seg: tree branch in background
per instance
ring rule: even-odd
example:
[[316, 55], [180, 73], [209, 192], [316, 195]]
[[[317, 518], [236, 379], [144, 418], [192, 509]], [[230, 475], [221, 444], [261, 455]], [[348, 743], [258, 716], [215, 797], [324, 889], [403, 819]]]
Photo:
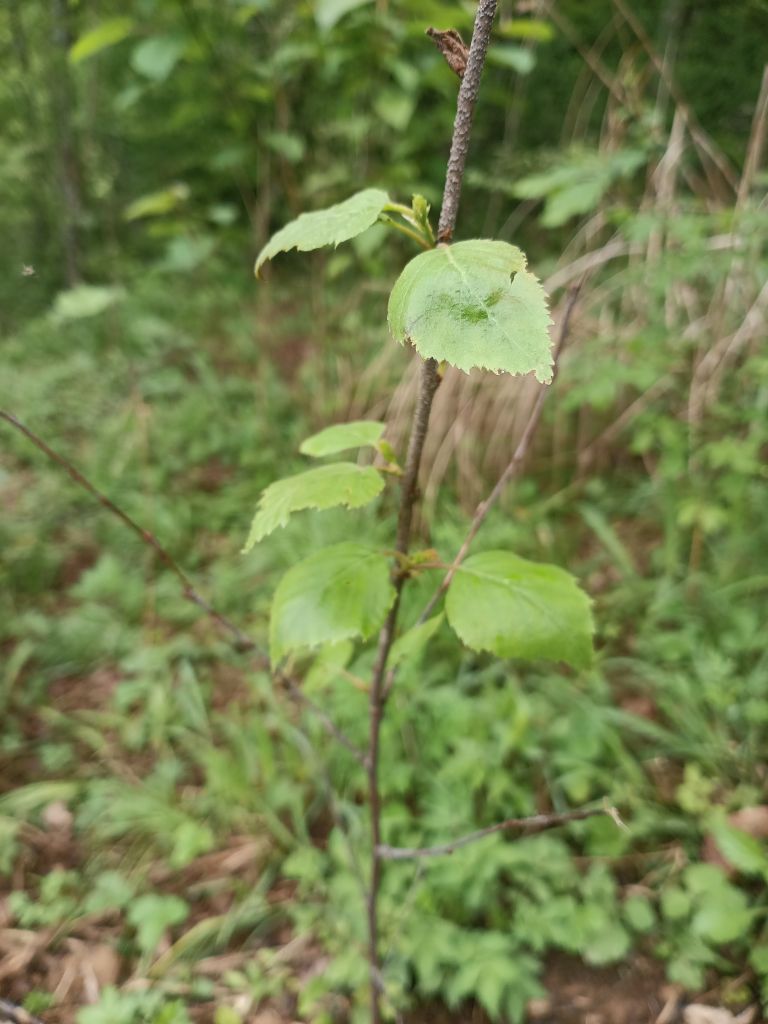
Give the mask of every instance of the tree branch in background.
[[[246, 634], [228, 618], [218, 611], [197, 591], [189, 577], [155, 536], [142, 526], [89, 481], [68, 459], [56, 451], [11, 413], [0, 409], [0, 417], [23, 435], [53, 462], [63, 468], [73, 481], [90, 494], [108, 511], [123, 523], [146, 545], [150, 548], [179, 581], [184, 597], [203, 611], [227, 634], [235, 649], [240, 652], [250, 652], [255, 656], [257, 668], [269, 670], [269, 659], [256, 640]], [[348, 750], [363, 768], [367, 765], [366, 757], [321, 708], [305, 695], [299, 686], [281, 670], [274, 672], [274, 678], [285, 686], [293, 698], [313, 713], [328, 734]]]
[[44, 1024], [39, 1018], [21, 1007], [4, 999], [0, 998], [0, 1013], [8, 1024]]
[[584, 808], [558, 814], [540, 814], [524, 818], [508, 819], [493, 825], [467, 834], [447, 843], [426, 847], [408, 848], [383, 845], [379, 847], [379, 856], [386, 860], [401, 860], [433, 857], [450, 855], [459, 849], [497, 833], [514, 830], [525, 836], [532, 835], [576, 821], [584, 820], [597, 816], [608, 815], [620, 828], [626, 828], [616, 808], [606, 804], [599, 808]]
[[681, 114], [692, 139], [702, 155], [707, 157], [718, 171], [729, 189], [736, 193], [739, 185], [737, 174], [726, 156], [703, 129], [691, 107], [684, 99], [674, 80], [670, 76], [668, 67], [655, 51], [650, 37], [641, 22], [631, 8], [622, 0], [613, 0], [615, 6], [637, 37]]
[[72, 480], [94, 497], [103, 507], [116, 517], [154, 551], [160, 560], [175, 576], [181, 585], [184, 597], [199, 607], [227, 632], [240, 651], [258, 650], [258, 645], [226, 617], [217, 611], [195, 588], [191, 580], [153, 534], [142, 526], [91, 483], [68, 459], [54, 450], [43, 440], [11, 413], [0, 409], [0, 418], [6, 421], [30, 441], [52, 461], [62, 467]]

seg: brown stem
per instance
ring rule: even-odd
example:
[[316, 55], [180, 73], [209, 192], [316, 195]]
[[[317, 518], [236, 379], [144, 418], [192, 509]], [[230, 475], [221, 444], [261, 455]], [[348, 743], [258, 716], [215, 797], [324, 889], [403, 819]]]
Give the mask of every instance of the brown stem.
[[39, 1018], [31, 1014], [23, 1008], [0, 997], [0, 1012], [9, 1024], [44, 1024]]
[[[0, 409], [0, 418], [7, 422], [30, 441], [53, 462], [63, 468], [73, 481], [90, 494], [107, 510], [138, 536], [141, 541], [150, 548], [179, 581], [184, 597], [203, 611], [225, 631], [236, 650], [254, 653], [259, 668], [269, 669], [269, 660], [256, 641], [215, 608], [197, 591], [189, 577], [154, 535], [143, 527], [97, 488], [65, 457], [56, 451], [11, 413]], [[283, 684], [295, 700], [312, 712], [328, 734], [348, 750], [363, 767], [367, 766], [367, 759], [351, 740], [339, 729], [328, 715], [304, 694], [300, 687], [285, 673], [278, 669], [274, 674], [275, 679]]]
[[571, 822], [583, 820], [600, 815], [608, 815], [620, 827], [627, 828], [622, 821], [616, 808], [606, 805], [600, 808], [580, 809], [559, 814], [540, 814], [524, 818], [508, 819], [490, 826], [464, 835], [448, 843], [427, 847], [406, 848], [383, 845], [379, 847], [379, 858], [386, 860], [401, 860], [451, 855], [457, 850], [499, 832], [515, 830], [527, 836], [558, 827]]
[[[381, 844], [381, 797], [379, 787], [379, 758], [381, 725], [386, 698], [385, 685], [388, 658], [394, 639], [405, 576], [398, 571], [395, 578], [396, 597], [380, 633], [370, 690], [369, 709], [368, 790], [371, 826], [371, 872], [367, 911], [372, 1024], [381, 1024], [381, 968], [378, 944], [378, 898], [381, 879], [382, 859], [379, 852]], [[460, 86], [438, 230], [438, 242], [449, 243], [455, 227], [474, 110], [498, 0], [479, 0], [466, 68]], [[439, 382], [437, 362], [429, 358], [421, 366], [419, 390], [402, 484], [397, 528], [396, 551], [404, 556], [408, 550], [417, 495], [419, 471], [433, 398]]]
[[[378, 853], [381, 841], [381, 800], [378, 777], [381, 722], [385, 704], [384, 680], [389, 655], [395, 634], [402, 590], [406, 578], [402, 572], [397, 572], [394, 583], [396, 596], [379, 636], [377, 654], [372, 675], [369, 700], [369, 718], [368, 779], [372, 848], [371, 875], [367, 908], [369, 936], [369, 963], [371, 972], [372, 1012], [372, 1024], [381, 1024], [380, 994], [381, 976], [378, 949], [378, 894], [381, 878], [381, 860]], [[418, 487], [418, 476], [433, 398], [439, 382], [436, 360], [430, 359], [422, 363], [419, 392], [402, 483], [396, 542], [396, 552], [406, 555], [409, 545], [412, 522]]]
[[440, 217], [438, 227], [438, 241], [450, 243], [456, 223], [474, 111], [479, 90], [480, 81], [490, 39], [491, 30], [497, 7], [497, 0], [479, 0], [466, 67], [459, 92]]

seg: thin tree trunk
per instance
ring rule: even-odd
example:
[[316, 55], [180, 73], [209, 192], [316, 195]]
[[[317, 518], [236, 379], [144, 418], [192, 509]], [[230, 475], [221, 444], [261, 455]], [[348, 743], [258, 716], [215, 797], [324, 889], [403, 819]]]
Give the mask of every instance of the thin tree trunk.
[[[379, 759], [381, 726], [388, 693], [386, 686], [387, 663], [395, 636], [402, 590], [406, 578], [398, 566], [395, 577], [396, 598], [379, 636], [378, 649], [371, 682], [369, 708], [368, 790], [371, 822], [371, 869], [367, 911], [372, 1024], [382, 1024], [382, 976], [379, 946], [379, 925], [378, 904], [382, 870], [381, 799], [379, 783]], [[472, 39], [459, 92], [438, 229], [438, 243], [450, 244], [456, 223], [474, 111], [498, 0], [478, 0]], [[419, 390], [403, 477], [397, 528], [396, 551], [405, 556], [409, 549], [414, 510], [417, 498], [419, 471], [433, 398], [439, 382], [437, 361], [428, 358], [421, 364]]]
[[82, 207], [81, 188], [81, 176], [74, 120], [75, 100], [74, 87], [68, 61], [68, 51], [72, 41], [69, 0], [50, 0], [50, 16], [52, 47], [50, 98], [57, 186], [61, 201], [60, 230], [66, 281], [71, 288], [81, 280], [81, 253], [79, 231]]

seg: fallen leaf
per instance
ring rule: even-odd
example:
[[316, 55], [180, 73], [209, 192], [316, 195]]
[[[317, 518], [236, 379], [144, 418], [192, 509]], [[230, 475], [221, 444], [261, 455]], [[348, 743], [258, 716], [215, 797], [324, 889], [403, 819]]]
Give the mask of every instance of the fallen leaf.
[[72, 813], [64, 801], [60, 800], [56, 800], [46, 806], [43, 810], [41, 816], [42, 821], [48, 830], [53, 830], [70, 831], [72, 827], [74, 818]]
[[703, 1004], [689, 1004], [683, 1012], [683, 1018], [684, 1024], [750, 1024], [755, 1019], [756, 1007], [749, 1007], [737, 1015], [724, 1008], [710, 1006]]

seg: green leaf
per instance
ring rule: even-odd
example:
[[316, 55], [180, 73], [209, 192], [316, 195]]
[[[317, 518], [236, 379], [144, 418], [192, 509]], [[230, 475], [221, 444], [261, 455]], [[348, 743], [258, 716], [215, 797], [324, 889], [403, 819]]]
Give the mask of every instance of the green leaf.
[[543, 227], [554, 228], [564, 224], [573, 217], [588, 213], [597, 207], [609, 184], [598, 178], [577, 182], [569, 187], [557, 191], [548, 200], [541, 221]]
[[444, 617], [443, 612], [426, 621], [411, 628], [398, 638], [393, 645], [389, 660], [390, 665], [394, 666], [403, 662], [416, 660], [423, 652], [430, 639], [434, 636], [442, 623]]
[[720, 852], [728, 863], [744, 874], [768, 876], [768, 857], [763, 846], [758, 839], [733, 826], [721, 814], [713, 817], [709, 825], [712, 836]]
[[298, 163], [303, 159], [306, 149], [305, 141], [300, 135], [293, 133], [276, 131], [264, 134], [264, 144], [291, 163]]
[[190, 188], [184, 183], [180, 182], [174, 184], [167, 188], [141, 196], [131, 202], [126, 208], [123, 215], [125, 220], [129, 221], [147, 217], [160, 216], [173, 212], [190, 197]]
[[262, 264], [277, 254], [295, 248], [301, 251], [309, 251], [329, 245], [335, 246], [360, 234], [375, 223], [379, 215], [390, 200], [386, 193], [378, 189], [366, 189], [345, 200], [326, 209], [302, 214], [273, 235], [258, 255], [255, 270], [257, 277]]
[[360, 467], [353, 463], [339, 462], [315, 468], [275, 482], [266, 488], [261, 497], [244, 550], [248, 551], [259, 541], [279, 527], [284, 527], [293, 512], [308, 509], [324, 510], [341, 505], [351, 508], [361, 507], [377, 497], [383, 488], [384, 481], [380, 473], [372, 467]]
[[142, 993], [120, 992], [112, 986], [108, 986], [100, 993], [98, 1003], [91, 1006], [84, 1007], [77, 1012], [77, 1024], [134, 1024], [142, 1008]]
[[381, 120], [396, 132], [403, 132], [411, 121], [416, 105], [416, 98], [396, 88], [383, 89], [375, 98], [373, 106], [375, 112]]
[[138, 945], [143, 953], [148, 954], [155, 950], [166, 929], [183, 922], [189, 914], [189, 906], [185, 901], [174, 895], [163, 895], [151, 893], [139, 897], [130, 905], [127, 915], [128, 922], [136, 928]]
[[139, 74], [155, 82], [161, 82], [168, 78], [178, 62], [185, 48], [185, 41], [180, 37], [172, 35], [154, 36], [145, 40], [134, 49], [131, 56], [131, 66]]
[[273, 598], [270, 626], [270, 653], [274, 664], [288, 652], [357, 637], [365, 639], [372, 635], [382, 623], [395, 597], [387, 558], [378, 551], [356, 543], [344, 542], [318, 551], [290, 569], [279, 583]]
[[531, 50], [521, 46], [496, 44], [488, 50], [488, 59], [489, 63], [509, 68], [522, 75], [527, 75], [532, 71], [536, 63], [534, 54]]
[[239, 1013], [231, 1007], [223, 1005], [217, 1008], [214, 1015], [214, 1024], [243, 1024], [243, 1019]]
[[691, 896], [680, 887], [676, 886], [672, 886], [664, 889], [661, 894], [661, 908], [664, 918], [668, 920], [680, 920], [688, 916], [690, 912], [692, 904]]
[[631, 946], [630, 936], [618, 922], [606, 920], [605, 926], [601, 929], [588, 940], [582, 952], [585, 960], [590, 964], [600, 966], [622, 960], [628, 952]]
[[691, 992], [699, 991], [704, 988], [706, 975], [704, 965], [683, 956], [679, 958], [670, 960], [667, 966], [667, 975], [670, 981], [681, 986]]
[[215, 247], [215, 243], [213, 237], [202, 235], [195, 236], [189, 235], [179, 235], [169, 240], [163, 260], [158, 264], [158, 268], [164, 271], [174, 273], [186, 273], [201, 265], [209, 258]]
[[513, 194], [522, 199], [546, 198], [546, 204], [541, 223], [546, 227], [557, 227], [567, 222], [571, 217], [586, 213], [596, 208], [603, 196], [615, 181], [632, 175], [647, 160], [647, 154], [641, 150], [621, 150], [610, 153], [596, 153], [574, 148], [561, 156], [558, 163], [546, 170], [523, 178], [514, 185]]
[[478, 367], [518, 374], [534, 371], [538, 380], [549, 383], [553, 375], [549, 333], [550, 320], [545, 292], [534, 275], [526, 270], [526, 259], [521, 250], [504, 242], [488, 240], [472, 240], [424, 252], [409, 262], [398, 279], [390, 296], [388, 313], [390, 330], [398, 342], [410, 341], [424, 358], [444, 360], [465, 371]]
[[727, 888], [729, 884], [725, 874], [721, 868], [711, 864], [697, 863], [687, 867], [683, 874], [684, 883], [689, 892], [697, 896], [708, 893], [712, 890]]
[[128, 17], [116, 17], [102, 22], [79, 37], [69, 50], [69, 59], [72, 64], [77, 64], [105, 49], [117, 44], [129, 36], [134, 29], [134, 20]]
[[351, 11], [372, 2], [372, 0], [315, 0], [315, 20], [318, 27], [324, 31], [331, 28], [345, 15]]
[[315, 457], [321, 457], [338, 453], [353, 448], [375, 446], [384, 431], [384, 423], [362, 420], [332, 425], [306, 439], [301, 445], [299, 450], [303, 454]]
[[707, 894], [706, 901], [694, 915], [691, 924], [691, 929], [694, 934], [711, 943], [724, 944], [746, 936], [753, 921], [753, 912], [749, 909], [746, 894], [732, 886], [726, 886], [714, 890]]
[[511, 19], [500, 24], [498, 28], [498, 33], [501, 37], [526, 39], [541, 42], [547, 42], [554, 38], [554, 29], [551, 23], [539, 20], [524, 18], [522, 19]]
[[53, 307], [53, 317], [62, 321], [83, 319], [98, 315], [122, 299], [125, 294], [124, 289], [118, 286], [99, 286], [82, 284], [58, 294]]
[[304, 683], [307, 691], [318, 690], [335, 681], [348, 664], [354, 652], [354, 644], [348, 640], [339, 643], [327, 645], [321, 649], [305, 677]]
[[649, 900], [641, 896], [632, 896], [625, 901], [623, 908], [623, 915], [626, 922], [633, 931], [641, 933], [651, 932], [656, 920], [653, 908]]
[[749, 963], [759, 976], [763, 977], [768, 976], [768, 944], [763, 944], [753, 947], [749, 955]]
[[446, 602], [448, 621], [463, 642], [470, 648], [490, 651], [498, 656], [563, 661], [576, 667], [587, 667], [591, 662], [593, 625], [590, 600], [570, 574], [555, 566], [531, 562], [504, 551], [489, 551], [468, 558], [458, 571], [448, 591]]
[[106, 910], [123, 909], [129, 905], [135, 897], [135, 890], [133, 884], [123, 875], [116, 871], [105, 871], [97, 877], [86, 898], [84, 905], [87, 914], [102, 913]]

